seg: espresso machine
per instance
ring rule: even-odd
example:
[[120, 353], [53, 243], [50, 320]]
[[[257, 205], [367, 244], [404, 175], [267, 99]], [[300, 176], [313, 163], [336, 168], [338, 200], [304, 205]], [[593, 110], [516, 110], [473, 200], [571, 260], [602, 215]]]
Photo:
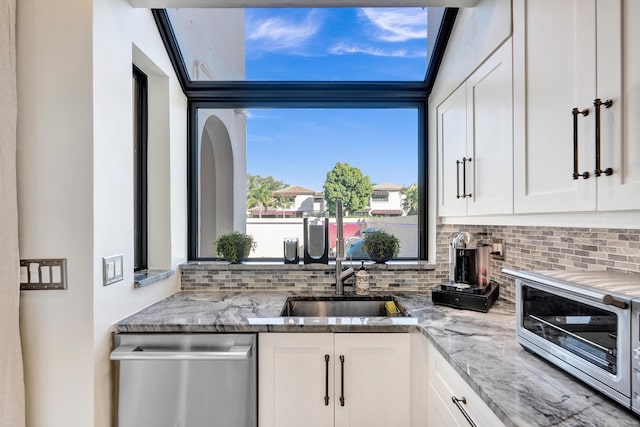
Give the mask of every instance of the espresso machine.
[[491, 279], [491, 272], [489, 260], [492, 246], [478, 243], [470, 233], [462, 232], [456, 235], [449, 247], [449, 280], [432, 290], [432, 300], [434, 304], [478, 311], [486, 312], [499, 296], [499, 285]]

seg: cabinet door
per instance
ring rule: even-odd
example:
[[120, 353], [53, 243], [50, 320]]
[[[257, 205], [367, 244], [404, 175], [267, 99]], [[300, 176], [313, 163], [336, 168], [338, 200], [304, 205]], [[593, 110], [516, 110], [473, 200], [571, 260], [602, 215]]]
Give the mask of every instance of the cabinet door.
[[636, 0], [609, 0], [598, 2], [597, 17], [598, 21], [598, 69], [597, 96], [603, 100], [610, 99], [614, 102], [610, 108], [602, 107], [601, 126], [601, 169], [612, 168], [614, 173], [609, 176], [602, 175], [596, 179], [598, 188], [598, 210], [617, 210], [640, 209], [640, 50], [637, 45], [640, 35], [640, 3]]
[[467, 176], [473, 178], [467, 181], [471, 186], [467, 210], [467, 215], [498, 214], [513, 213], [513, 142], [512, 75], [512, 42], [508, 41], [489, 58], [467, 81], [467, 157], [471, 158], [467, 168]]
[[467, 199], [462, 197], [464, 184], [461, 163], [466, 154], [467, 134], [466, 127], [467, 123], [466, 114], [466, 87], [464, 83], [437, 107], [438, 162], [439, 170], [439, 216], [466, 216]]
[[[502, 422], [489, 407], [433, 346], [429, 343], [429, 381], [427, 406], [428, 410], [428, 426], [467, 426], [470, 424], [462, 413], [463, 409], [467, 415], [476, 425], [497, 427], [504, 426]], [[453, 401], [453, 397], [463, 400], [465, 402], [458, 402], [462, 408], [462, 410], [457, 407]]]
[[417, 332], [410, 333], [411, 356], [411, 420], [410, 427], [423, 427], [427, 425], [428, 420], [426, 403], [428, 400], [428, 371], [429, 349], [430, 344], [427, 337], [421, 333]]
[[[334, 355], [333, 333], [261, 333], [259, 337], [259, 426], [264, 427], [298, 427], [302, 425], [313, 427], [332, 427], [334, 423], [334, 404], [333, 383]], [[329, 403], [325, 404], [325, 383], [327, 372], [327, 366], [325, 362], [325, 355], [329, 355]]]
[[[406, 333], [388, 334], [370, 334], [335, 334], [335, 353], [336, 357], [335, 372], [336, 401], [335, 418], [335, 427], [359, 427], [364, 426], [375, 427], [410, 426], [410, 335]], [[344, 367], [341, 366], [340, 356], [344, 356]], [[344, 396], [344, 407], [340, 402], [340, 396]]]
[[592, 178], [573, 180], [573, 131], [572, 108], [590, 109], [589, 117], [579, 117], [578, 135], [579, 139], [578, 155], [579, 173], [588, 170], [593, 176], [594, 150], [593, 101], [595, 97], [596, 81], [596, 0], [513, 0], [514, 26], [514, 209], [517, 213], [538, 212], [588, 211], [596, 208], [596, 180]]
[[428, 426], [439, 426], [462, 427], [468, 426], [469, 424], [461, 415], [454, 412], [455, 408], [451, 404], [451, 400], [448, 393], [444, 393], [444, 390], [437, 390], [432, 382], [428, 387], [429, 399], [427, 402]]

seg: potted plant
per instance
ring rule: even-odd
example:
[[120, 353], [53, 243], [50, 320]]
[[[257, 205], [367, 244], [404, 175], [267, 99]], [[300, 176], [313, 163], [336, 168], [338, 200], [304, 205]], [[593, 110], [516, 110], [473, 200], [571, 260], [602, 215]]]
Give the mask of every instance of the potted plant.
[[253, 248], [254, 250], [256, 246], [252, 236], [235, 231], [221, 236], [216, 241], [216, 252], [233, 264], [237, 264], [246, 259]]
[[399, 239], [395, 237], [395, 236], [384, 231], [373, 231], [366, 234], [363, 241], [363, 248], [369, 258], [377, 263], [384, 263], [398, 254], [400, 246]]

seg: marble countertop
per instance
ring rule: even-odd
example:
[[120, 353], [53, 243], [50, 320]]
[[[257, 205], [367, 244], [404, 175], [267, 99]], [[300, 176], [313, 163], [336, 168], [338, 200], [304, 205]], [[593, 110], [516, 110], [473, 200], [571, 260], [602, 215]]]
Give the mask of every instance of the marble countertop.
[[507, 426], [640, 426], [640, 418], [604, 397], [597, 392], [539, 358], [527, 352], [515, 341], [515, 305], [500, 300], [486, 313], [467, 311], [433, 305], [429, 295], [417, 292], [391, 293], [412, 315], [410, 319], [396, 318], [287, 318], [278, 317], [290, 292], [240, 292], [184, 291], [167, 298], [115, 324], [115, 331], [120, 333], [149, 332], [377, 332], [418, 331], [427, 337], [459, 373]]

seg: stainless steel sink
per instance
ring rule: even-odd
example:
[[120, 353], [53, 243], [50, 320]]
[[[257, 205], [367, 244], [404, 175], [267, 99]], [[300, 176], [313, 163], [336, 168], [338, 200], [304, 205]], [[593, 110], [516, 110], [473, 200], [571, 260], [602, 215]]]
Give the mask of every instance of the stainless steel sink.
[[[411, 317], [401, 304], [391, 298], [325, 297], [292, 297], [288, 298], [280, 315], [282, 317]], [[392, 313], [387, 311], [385, 303], [392, 300], [399, 311]]]

